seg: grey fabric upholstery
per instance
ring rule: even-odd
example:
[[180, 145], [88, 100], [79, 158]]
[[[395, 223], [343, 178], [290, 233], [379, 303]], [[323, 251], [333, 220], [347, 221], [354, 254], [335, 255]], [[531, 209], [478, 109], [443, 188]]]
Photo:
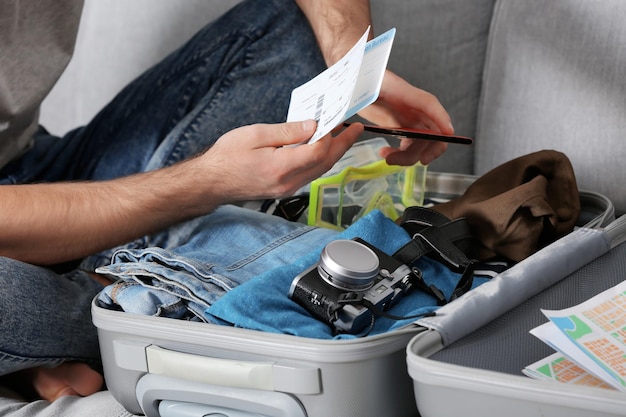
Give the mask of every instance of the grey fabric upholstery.
[[620, 213], [626, 212], [626, 171], [623, 167], [626, 159], [626, 45], [626, 2], [619, 0], [608, 0], [601, 2], [582, 0], [499, 0], [494, 15], [485, 70], [483, 90], [475, 153], [475, 171], [478, 175], [507, 160], [539, 149], [552, 148], [564, 152], [572, 161], [580, 188], [601, 192], [611, 199]]

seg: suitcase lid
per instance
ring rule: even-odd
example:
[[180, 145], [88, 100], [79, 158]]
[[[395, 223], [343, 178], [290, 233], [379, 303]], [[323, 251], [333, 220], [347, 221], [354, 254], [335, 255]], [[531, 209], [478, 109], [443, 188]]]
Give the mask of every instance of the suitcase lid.
[[434, 316], [419, 319], [414, 323], [429, 329], [436, 330], [440, 335], [445, 346], [450, 344], [472, 332], [560, 280], [564, 277], [611, 249], [611, 236], [606, 230], [587, 228], [579, 228], [544, 248], [454, 301], [439, 308]]
[[[559, 251], [568, 254], [563, 259], [573, 263], [552, 286], [514, 306], [510, 311], [466, 333], [467, 337], [454, 343], [444, 341], [444, 334], [439, 330], [428, 330], [417, 335], [407, 344], [407, 363], [409, 374], [414, 382], [414, 390], [420, 414], [425, 417], [450, 417], [458, 415], [460, 402], [466, 415], [525, 417], [530, 416], [554, 417], [621, 416], [626, 408], [626, 398], [621, 391], [536, 380], [522, 375], [521, 369], [539, 357], [545, 357], [553, 349], [536, 339], [527, 331], [545, 318], [540, 311], [541, 307], [558, 308], [570, 305], [622, 280], [626, 249], [626, 216], [622, 216], [602, 230], [592, 229], [581, 229], [572, 233], [576, 241], [570, 241]], [[549, 250], [537, 264], [518, 273], [530, 280], [543, 274], [542, 264], [549, 263], [553, 250]], [[594, 257], [588, 264], [578, 258], [588, 257], [584, 250], [595, 250], [594, 245], [603, 247], [604, 256]], [[483, 298], [473, 302], [485, 307], [489, 301]], [[513, 281], [519, 277], [509, 276]]]

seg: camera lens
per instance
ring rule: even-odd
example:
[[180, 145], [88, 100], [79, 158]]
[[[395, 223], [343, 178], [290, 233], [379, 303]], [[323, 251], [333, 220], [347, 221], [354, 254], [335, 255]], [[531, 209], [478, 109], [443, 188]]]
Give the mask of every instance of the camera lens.
[[335, 240], [326, 245], [321, 254], [318, 266], [318, 271], [323, 278], [330, 284], [341, 289], [352, 290], [364, 290], [369, 288], [373, 283], [379, 269], [379, 260], [377, 255], [368, 247], [358, 242], [351, 240]]

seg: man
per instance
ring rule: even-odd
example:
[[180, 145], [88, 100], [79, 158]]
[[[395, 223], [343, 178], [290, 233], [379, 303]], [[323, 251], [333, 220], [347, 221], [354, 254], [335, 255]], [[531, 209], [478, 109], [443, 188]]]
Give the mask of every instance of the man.
[[[370, 23], [368, 1], [262, 0], [243, 2], [124, 89], [92, 122], [57, 139], [37, 126], [37, 108], [66, 64], [74, 41], [82, 4], [81, 0], [0, 0], [0, 32], [7, 45], [0, 57], [0, 191], [0, 318], [0, 374], [13, 375], [17, 372], [34, 383], [39, 396], [51, 401], [67, 394], [89, 395], [101, 388], [101, 377], [84, 363], [98, 367], [97, 337], [89, 316], [90, 301], [108, 280], [94, 274], [94, 269], [107, 263], [116, 246], [141, 247], [145, 236], [156, 234], [175, 224], [207, 214], [222, 205], [241, 201], [288, 196], [329, 169], [356, 140], [363, 128], [358, 124], [310, 145], [290, 147], [309, 138], [315, 130], [315, 121], [284, 123], [291, 91], [336, 61], [357, 41]], [[361, 112], [363, 117], [380, 125], [426, 128], [450, 134], [453, 130], [448, 114], [433, 95], [413, 87], [392, 73], [387, 71], [378, 102]], [[381, 152], [390, 164], [411, 165], [419, 160], [427, 164], [445, 151], [445, 144], [405, 140], [398, 149], [386, 148]]]

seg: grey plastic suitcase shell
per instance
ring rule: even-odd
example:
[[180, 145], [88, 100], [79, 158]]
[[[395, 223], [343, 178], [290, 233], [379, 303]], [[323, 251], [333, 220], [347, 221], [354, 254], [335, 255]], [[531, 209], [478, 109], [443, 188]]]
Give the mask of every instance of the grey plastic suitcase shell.
[[[426, 417], [478, 416], [483, 417], [591, 417], [626, 416], [626, 394], [622, 392], [535, 380], [520, 374], [523, 367], [551, 353], [551, 349], [528, 333], [530, 329], [546, 321], [540, 312], [541, 308], [564, 308], [578, 303], [626, 279], [626, 216], [622, 216], [604, 229], [580, 229], [558, 242], [555, 247], [544, 250], [475, 290], [470, 297], [459, 299], [456, 304], [440, 308], [442, 321], [437, 318], [419, 321], [427, 330], [415, 336], [407, 347], [407, 366], [414, 383], [414, 390], [420, 415]], [[520, 266], [525, 276], [541, 276], [541, 282], [525, 280], [514, 270]], [[524, 286], [534, 286], [535, 295], [516, 297], [515, 293], [525, 291]], [[507, 297], [513, 308], [507, 309], [496, 302]], [[498, 295], [498, 300], [491, 297], [494, 293]]]
[[141, 316], [105, 310], [94, 306], [93, 319], [99, 331], [106, 380], [113, 395], [131, 412], [153, 416], [159, 415], [159, 400], [207, 404], [223, 408], [222, 414], [231, 415], [224, 410], [234, 409], [251, 413], [242, 415], [285, 416], [414, 416], [416, 412], [410, 379], [406, 371], [405, 348], [416, 329], [409, 329], [384, 336], [350, 341], [322, 341], [191, 322]]
[[[328, 341], [273, 334], [208, 324], [144, 316], [103, 309], [94, 303], [92, 307], [93, 321], [98, 330], [105, 376], [109, 390], [118, 401], [131, 412], [152, 417], [223, 415], [232, 416], [349, 417], [416, 416], [417, 410], [413, 388], [415, 381], [408, 373], [405, 348], [414, 337], [428, 329], [419, 324], [386, 334], [354, 340]], [[477, 178], [473, 176], [428, 172], [426, 194], [428, 198], [448, 198], [460, 195]], [[581, 217], [581, 224], [591, 228], [604, 226], [614, 219], [613, 205], [603, 195], [581, 191], [581, 203], [585, 209]]]

